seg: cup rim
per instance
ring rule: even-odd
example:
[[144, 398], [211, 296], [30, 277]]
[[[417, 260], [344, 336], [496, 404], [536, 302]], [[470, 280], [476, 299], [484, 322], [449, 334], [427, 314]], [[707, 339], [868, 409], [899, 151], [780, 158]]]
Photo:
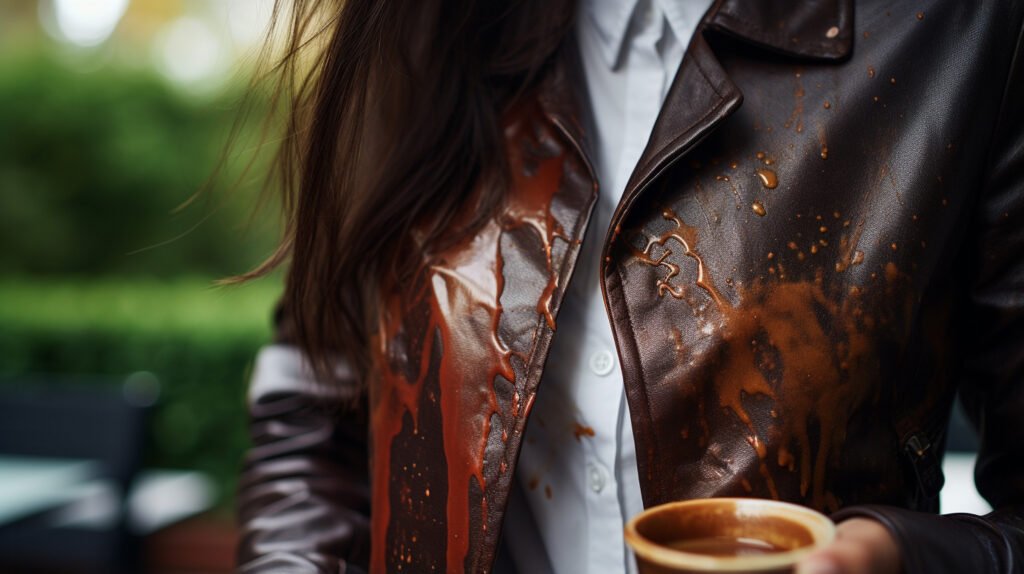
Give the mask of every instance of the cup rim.
[[[706, 498], [672, 502], [649, 508], [631, 518], [625, 526], [625, 539], [636, 555], [664, 567], [694, 570], [708, 570], [724, 572], [779, 568], [792, 565], [808, 554], [832, 542], [835, 537], [835, 525], [827, 516], [801, 505], [773, 500], [752, 498]], [[681, 508], [724, 503], [734, 503], [737, 507], [760, 508], [768, 507], [776, 511], [784, 510], [788, 513], [795, 513], [807, 519], [803, 524], [807, 525], [815, 541], [811, 545], [782, 552], [752, 556], [719, 557], [668, 548], [646, 538], [638, 532], [636, 526], [639, 521], [648, 516]]]

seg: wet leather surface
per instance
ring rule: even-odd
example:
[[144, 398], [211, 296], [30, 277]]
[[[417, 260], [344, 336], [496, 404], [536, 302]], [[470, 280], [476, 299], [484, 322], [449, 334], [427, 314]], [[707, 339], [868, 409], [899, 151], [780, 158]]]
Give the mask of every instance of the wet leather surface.
[[[1024, 62], [1019, 58], [1022, 5], [937, 1], [904, 6], [875, 2], [760, 3], [732, 0], [716, 4], [690, 47], [652, 136], [608, 232], [602, 278], [622, 365], [637, 446], [645, 505], [704, 496], [757, 496], [798, 502], [839, 516], [868, 515], [882, 520], [900, 540], [907, 572], [1016, 571], [1021, 560], [1024, 477], [1024, 225]], [[378, 571], [482, 571], [492, 564], [523, 429], [546, 357], [595, 190], [587, 159], [586, 113], [564, 62], [548, 75], [535, 103], [510, 114], [506, 133], [515, 182], [507, 208], [474, 239], [424, 262], [416, 280], [387, 292], [375, 349], [376, 368], [362, 409], [319, 408], [337, 401], [302, 387], [257, 397], [252, 406], [255, 445], [241, 483], [244, 572], [335, 572], [352, 563]], [[983, 432], [978, 487], [998, 510], [988, 517], [938, 517], [934, 473], [954, 392], [958, 390]]]

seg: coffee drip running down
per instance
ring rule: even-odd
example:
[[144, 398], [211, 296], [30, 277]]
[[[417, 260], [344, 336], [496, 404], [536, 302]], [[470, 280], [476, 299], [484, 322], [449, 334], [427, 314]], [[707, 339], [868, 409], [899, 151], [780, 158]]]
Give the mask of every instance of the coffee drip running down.
[[[462, 571], [471, 552], [471, 536], [487, 532], [489, 517], [488, 480], [500, 480], [509, 465], [502, 459], [495, 474], [486, 475], [486, 458], [493, 421], [501, 421], [501, 443], [507, 443], [519, 420], [527, 418], [534, 395], [525, 395], [525, 380], [517, 376], [512, 359], [529, 364], [531, 349], [514, 349], [501, 332], [505, 286], [503, 249], [516, 233], [528, 236], [542, 258], [543, 289], [537, 299], [536, 315], [551, 332], [556, 329], [553, 301], [561, 281], [553, 257], [556, 242], [573, 243], [551, 210], [555, 195], [561, 189], [565, 157], [557, 134], [538, 120], [543, 111], [535, 103], [509, 113], [505, 130], [512, 180], [505, 206], [473, 234], [437, 254], [421, 247], [422, 264], [411, 281], [387, 288], [374, 345], [378, 379], [371, 389], [373, 440], [373, 499], [371, 571], [393, 570], [391, 564], [413, 565], [418, 556], [413, 550], [424, 538], [417, 530], [425, 505], [440, 498], [445, 506], [445, 564], [448, 572]], [[443, 478], [424, 466], [408, 465], [409, 452], [397, 451], [403, 473], [392, 472], [394, 443], [405, 431], [420, 440], [437, 440], [420, 433], [419, 419], [423, 405], [435, 416], [439, 410], [442, 424]], [[509, 407], [501, 407], [495, 387], [506, 384], [514, 388]], [[452, 224], [455, 229], [466, 225], [474, 210], [467, 207]], [[446, 485], [443, 492], [422, 486], [428, 478]], [[393, 517], [419, 515], [409, 528]], [[471, 495], [480, 491], [478, 504]], [[478, 515], [479, 527], [470, 522]]]

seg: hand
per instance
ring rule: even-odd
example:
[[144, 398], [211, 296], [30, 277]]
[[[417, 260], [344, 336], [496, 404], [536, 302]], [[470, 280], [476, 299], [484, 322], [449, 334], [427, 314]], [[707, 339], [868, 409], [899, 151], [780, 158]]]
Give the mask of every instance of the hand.
[[901, 562], [899, 548], [887, 529], [878, 522], [867, 518], [851, 518], [837, 525], [836, 537], [832, 544], [808, 556], [797, 565], [797, 574], [897, 574], [901, 571]]

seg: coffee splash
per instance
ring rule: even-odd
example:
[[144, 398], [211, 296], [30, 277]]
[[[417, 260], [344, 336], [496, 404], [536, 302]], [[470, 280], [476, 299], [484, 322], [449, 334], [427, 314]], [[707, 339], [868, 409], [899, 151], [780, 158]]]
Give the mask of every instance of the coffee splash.
[[[863, 253], [856, 250], [863, 226], [859, 224], [831, 248], [826, 240], [815, 243], [815, 249], [836, 249], [835, 273], [826, 273], [824, 268], [807, 269], [803, 255], [791, 241], [788, 272], [774, 252], [767, 258], [773, 272], [748, 282], [733, 281], [728, 294], [718, 290], [698, 246], [698, 231], [669, 208], [661, 214], [671, 226], [656, 236], [641, 235], [630, 250], [638, 262], [665, 270], [655, 281], [656, 294], [682, 300], [687, 290], [679, 262], [671, 257], [676, 246], [697, 264], [694, 283], [706, 293], [712, 304], [694, 308], [699, 333], [679, 334], [675, 349], [680, 352], [686, 339], [714, 337], [720, 344], [702, 344], [686, 350], [691, 358], [700, 358], [714, 365], [709, 371], [718, 406], [730, 413], [747, 429], [747, 441], [760, 462], [759, 472], [769, 493], [777, 499], [776, 472], [799, 472], [800, 493], [820, 509], [837, 508], [838, 502], [824, 488], [829, 461], [837, 455], [845, 439], [847, 423], [855, 411], [878, 399], [873, 385], [877, 379], [878, 363], [874, 332], [878, 322], [862, 288], [850, 286], [841, 271], [863, 262]], [[770, 417], [755, 420], [748, 411], [749, 399], [760, 396], [774, 402]], [[903, 278], [894, 264], [887, 264], [885, 278], [890, 286]], [[710, 425], [703, 419], [700, 425], [706, 436]], [[702, 403], [701, 418], [706, 419]]]
[[[659, 297], [667, 293], [680, 300], [685, 297], [685, 288], [674, 283], [673, 279], [680, 274], [680, 266], [667, 260], [674, 253], [666, 247], [669, 241], [674, 239], [683, 249], [682, 254], [695, 260], [697, 264], [697, 276], [695, 283], [706, 292], [720, 306], [726, 304], [707, 272], [703, 259], [695, 249], [697, 238], [697, 229], [687, 225], [670, 209], [665, 209], [662, 213], [664, 218], [674, 223], [675, 227], [654, 238], [648, 238], [642, 250], [633, 249], [632, 253], [643, 263], [657, 267], [665, 267], [668, 271], [668, 275], [658, 280], [656, 285]], [[654, 258], [652, 251], [656, 245], [664, 248], [660, 256]]]
[[[530, 229], [539, 241], [547, 267], [547, 282], [537, 305], [538, 315], [552, 331], [556, 326], [550, 303], [560, 283], [551, 257], [556, 239], [568, 240], [550, 209], [553, 199], [560, 187], [564, 157], [559, 154], [537, 157], [550, 141], [540, 141], [551, 134], [537, 132], [529, 122], [531, 113], [540, 113], [532, 109], [516, 114], [506, 127], [507, 152], [512, 175], [510, 193], [504, 209], [475, 234], [441, 254], [427, 256], [411, 284], [395, 286], [385, 303], [375, 343], [377, 370], [373, 409], [373, 542], [371, 571], [387, 571], [386, 539], [390, 517], [390, 481], [395, 480], [390, 459], [393, 440], [401, 433], [406, 413], [413, 419], [413, 434], [419, 434], [418, 409], [425, 400], [440, 403], [445, 461], [447, 470], [447, 568], [449, 572], [462, 571], [470, 545], [470, 493], [474, 481], [482, 494], [480, 513], [482, 528], [487, 529], [487, 497], [484, 470], [486, 449], [491, 431], [491, 418], [500, 411], [494, 385], [499, 377], [516, 385], [513, 353], [499, 335], [504, 287], [502, 236], [520, 228]], [[510, 409], [511, 419], [527, 416], [534, 397], [531, 393], [523, 406], [518, 385]], [[429, 377], [435, 377], [440, 388], [439, 397], [423, 397], [423, 388]], [[425, 314], [425, 325], [414, 334], [403, 331], [412, 317]], [[415, 372], [403, 372], [401, 365], [416, 365]], [[419, 351], [418, 360], [406, 360], [406, 355]], [[418, 350], [410, 341], [418, 338]]]

